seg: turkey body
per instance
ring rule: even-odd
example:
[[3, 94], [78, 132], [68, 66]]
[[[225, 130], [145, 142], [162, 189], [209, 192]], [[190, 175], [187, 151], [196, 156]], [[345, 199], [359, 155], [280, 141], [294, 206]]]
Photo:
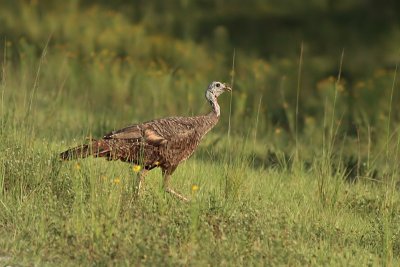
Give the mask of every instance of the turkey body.
[[71, 160], [90, 156], [99, 157], [104, 157], [109, 160], [119, 160], [141, 166], [143, 170], [138, 173], [136, 190], [138, 195], [147, 171], [157, 167], [162, 168], [163, 178], [163, 183], [165, 191], [174, 195], [180, 199], [187, 201], [187, 198], [173, 190], [169, 185], [170, 177], [180, 163], [190, 157], [197, 147], [203, 136], [217, 124], [220, 114], [220, 108], [217, 101], [218, 96], [227, 91], [231, 91], [230, 87], [223, 83], [214, 81], [208, 87], [206, 91], [206, 99], [210, 103], [212, 110], [209, 114], [201, 116], [187, 117], [172, 117], [154, 120], [139, 124], [135, 124], [119, 130], [110, 132], [97, 140], [90, 140], [89, 143], [66, 150], [59, 155], [62, 160]]
[[212, 113], [204, 116], [186, 117], [172, 117], [149, 121], [141, 124], [136, 124], [104, 135], [102, 139], [97, 140], [93, 140], [88, 144], [70, 149], [60, 154], [61, 159], [68, 160], [86, 157], [92, 155], [95, 157], [104, 157], [110, 160], [119, 160], [139, 165], [148, 170], [158, 167], [166, 170], [175, 168], [183, 161], [192, 155], [205, 134], [215, 126], [219, 117]]

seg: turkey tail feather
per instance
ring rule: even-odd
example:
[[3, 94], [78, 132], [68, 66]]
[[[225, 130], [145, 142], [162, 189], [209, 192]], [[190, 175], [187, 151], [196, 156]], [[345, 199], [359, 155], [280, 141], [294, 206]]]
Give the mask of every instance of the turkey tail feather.
[[84, 158], [90, 156], [92, 153], [93, 149], [91, 149], [92, 146], [88, 144], [83, 144], [85, 145], [78, 146], [74, 148], [69, 149], [59, 154], [61, 160], [71, 160], [80, 158]]
[[95, 157], [109, 157], [110, 151], [111, 151], [108, 143], [103, 140], [93, 140], [88, 144], [84, 144], [67, 150], [61, 153], [60, 154], [59, 156], [61, 160], [72, 160], [80, 158], [85, 158], [91, 155]]

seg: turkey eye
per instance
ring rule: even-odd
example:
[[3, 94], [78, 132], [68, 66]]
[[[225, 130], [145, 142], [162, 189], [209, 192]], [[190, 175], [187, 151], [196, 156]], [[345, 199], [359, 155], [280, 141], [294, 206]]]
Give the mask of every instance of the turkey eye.
[[218, 83], [217, 82], [216, 87], [220, 87], [220, 83]]

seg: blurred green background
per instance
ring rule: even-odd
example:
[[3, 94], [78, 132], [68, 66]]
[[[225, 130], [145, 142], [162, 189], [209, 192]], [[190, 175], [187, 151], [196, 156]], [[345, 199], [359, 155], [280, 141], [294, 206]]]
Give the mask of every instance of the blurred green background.
[[[75, 1], [2, 1], [0, 13], [0, 52], [3, 68], [3, 82], [8, 84], [3, 97], [6, 103], [15, 103], [15, 107], [2, 112], [8, 116], [32, 116], [36, 125], [47, 125], [46, 129], [52, 132], [51, 137], [58, 140], [91, 133], [95, 136], [130, 123], [171, 115], [188, 115], [206, 112], [208, 108], [202, 93], [211, 80], [231, 81], [234, 74], [234, 91], [232, 99], [232, 114], [229, 115], [229, 97], [221, 97], [222, 117], [216, 132], [226, 132], [230, 117], [233, 133], [241, 135], [276, 138], [288, 147], [292, 146], [296, 135], [307, 144], [311, 138], [321, 144], [323, 133], [333, 121], [337, 135], [377, 141], [397, 127], [400, 118], [399, 105], [400, 96], [396, 79], [396, 65], [399, 59], [400, 25], [400, 4], [396, 1], [342, 1], [320, 0], [298, 1], [230, 1]], [[234, 72], [232, 66], [234, 50], [236, 55]], [[43, 127], [35, 127], [40, 137]], [[48, 137], [45, 130], [42, 135]]]

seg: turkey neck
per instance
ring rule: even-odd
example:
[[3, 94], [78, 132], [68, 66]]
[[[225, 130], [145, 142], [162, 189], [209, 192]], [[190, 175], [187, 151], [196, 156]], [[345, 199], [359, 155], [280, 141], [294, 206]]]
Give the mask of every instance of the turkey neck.
[[213, 128], [217, 123], [219, 119], [220, 115], [220, 107], [215, 96], [214, 96], [209, 100], [210, 106], [211, 104], [212, 111], [207, 114], [208, 115], [203, 116], [202, 124], [204, 133], [205, 134]]
[[217, 96], [216, 98], [213, 94], [212, 97], [210, 97], [209, 101], [212, 108], [212, 112], [209, 114], [207, 115], [212, 116], [214, 114], [215, 116], [219, 118], [220, 114], [220, 107], [217, 101]]

